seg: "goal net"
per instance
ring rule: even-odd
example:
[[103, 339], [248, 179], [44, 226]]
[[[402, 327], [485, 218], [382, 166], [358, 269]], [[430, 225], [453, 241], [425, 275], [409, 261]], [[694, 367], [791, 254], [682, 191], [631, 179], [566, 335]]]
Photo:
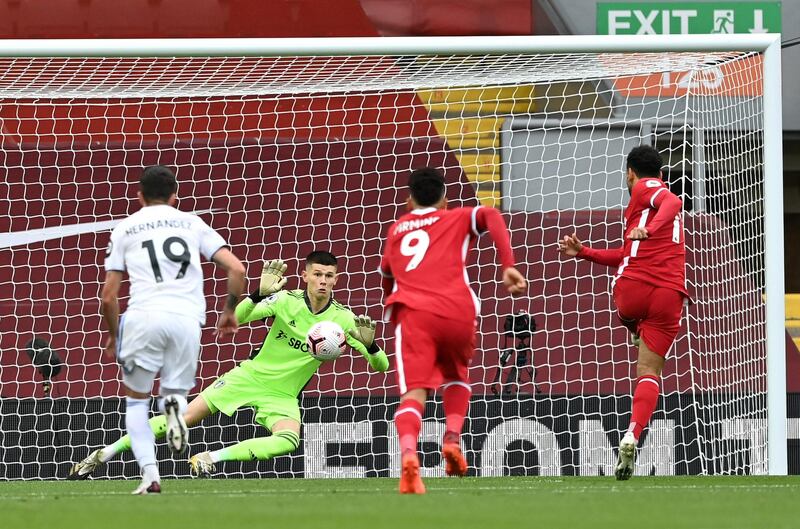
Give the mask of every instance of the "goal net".
[[[683, 199], [688, 258], [687, 277], [693, 297], [664, 370], [662, 398], [641, 446], [636, 474], [767, 473], [767, 358], [765, 306], [764, 105], [762, 53], [748, 52], [442, 54], [434, 44], [428, 54], [372, 54], [367, 50], [326, 57], [322, 45], [313, 56], [203, 57], [20, 57], [0, 59], [0, 123], [2, 127], [0, 221], [0, 479], [45, 479], [65, 476], [71, 463], [124, 434], [124, 408], [118, 366], [102, 357], [103, 325], [98, 312], [104, 254], [112, 227], [137, 209], [138, 178], [144, 165], [163, 164], [177, 169], [180, 210], [195, 212], [221, 233], [246, 264], [251, 288], [265, 259], [287, 260], [290, 289], [305, 288], [298, 276], [306, 254], [315, 249], [331, 250], [341, 259], [335, 298], [359, 313], [382, 318], [382, 297], [377, 269], [384, 235], [404, 208], [409, 169], [428, 164], [445, 170], [450, 205], [498, 207], [507, 219], [518, 264], [531, 284], [527, 296], [512, 300], [500, 286], [492, 242], [483, 237], [467, 262], [472, 286], [483, 301], [471, 377], [473, 396], [463, 440], [471, 475], [611, 475], [616, 446], [628, 423], [636, 354], [616, 318], [609, 285], [614, 270], [559, 257], [556, 240], [574, 230], [585, 243], [602, 248], [621, 244], [627, 192], [624, 181], [625, 154], [635, 145], [652, 144], [663, 154], [669, 188]], [[392, 417], [399, 393], [392, 374], [373, 373], [358, 354], [323, 364], [301, 395], [303, 439], [297, 452], [261, 463], [224, 463], [219, 469], [228, 477], [365, 477], [398, 475], [399, 453]], [[261, 321], [242, 327], [233, 340], [216, 340], [212, 332], [225, 290], [225, 279], [206, 268], [209, 320], [203, 334], [196, 393], [260, 347], [269, 326]], [[191, 454], [267, 433], [245, 408], [232, 417], [212, 416], [190, 432]], [[439, 398], [428, 404], [421, 439], [423, 476], [445, 475], [438, 447], [445, 427]], [[163, 476], [187, 477], [188, 462], [173, 459], [162, 442], [157, 449]], [[97, 476], [138, 476], [131, 453], [110, 461]], [[378, 334], [394, 365], [392, 327], [384, 322]]]

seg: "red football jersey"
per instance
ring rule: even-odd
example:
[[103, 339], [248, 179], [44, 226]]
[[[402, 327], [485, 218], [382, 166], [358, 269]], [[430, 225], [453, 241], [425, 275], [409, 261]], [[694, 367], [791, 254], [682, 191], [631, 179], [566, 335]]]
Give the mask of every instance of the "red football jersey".
[[[680, 199], [671, 192], [659, 178], [642, 178], [634, 185], [630, 202], [625, 212], [624, 244], [620, 247], [605, 250], [583, 247], [578, 256], [591, 261], [608, 266], [618, 267], [614, 281], [623, 276], [648, 283], [657, 287], [671, 288], [689, 296], [685, 284], [685, 249]], [[633, 241], [627, 237], [635, 227], [645, 227], [648, 232], [648, 239]]]
[[[630, 201], [625, 211], [625, 233], [622, 257], [615, 278], [623, 276], [639, 280], [658, 287], [672, 288], [688, 295], [685, 284], [685, 259], [686, 255], [681, 211], [679, 209], [673, 218], [657, 227], [652, 222], [658, 211], [658, 207], [668, 197], [677, 199], [659, 178], [642, 178], [634, 185]], [[644, 240], [628, 240], [628, 235], [634, 227], [648, 227], [648, 238]]]
[[473, 321], [479, 313], [479, 300], [470, 287], [465, 264], [467, 253], [480, 233], [476, 217], [480, 207], [448, 209], [423, 208], [404, 215], [391, 226], [385, 246], [381, 266], [381, 274], [394, 278], [394, 289], [385, 302], [390, 311], [392, 304], [399, 303], [412, 309], [432, 312], [448, 319]]

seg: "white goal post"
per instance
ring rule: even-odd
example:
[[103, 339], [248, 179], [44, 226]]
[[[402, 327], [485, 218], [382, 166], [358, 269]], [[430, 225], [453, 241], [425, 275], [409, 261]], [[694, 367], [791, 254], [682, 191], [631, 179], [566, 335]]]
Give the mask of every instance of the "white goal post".
[[[671, 188], [684, 198], [689, 262], [686, 278], [696, 293], [664, 372], [664, 396], [643, 443], [640, 474], [788, 473], [784, 309], [783, 192], [780, 35], [742, 35], [446, 37], [290, 39], [202, 39], [0, 40], [0, 154], [4, 172], [0, 209], [0, 341], [0, 480], [61, 478], [71, 462], [124, 433], [116, 368], [100, 358], [101, 329], [97, 299], [109, 229], [136, 209], [137, 170], [158, 162], [178, 168], [180, 208], [196, 212], [222, 233], [245, 260], [252, 281], [264, 259], [287, 259], [298, 289], [297, 270], [311, 248], [332, 249], [342, 260], [337, 300], [380, 318], [380, 283], [375, 274], [382, 236], [404, 202], [405, 177], [412, 165], [431, 164], [445, 169], [452, 204], [498, 206], [507, 217], [517, 258], [531, 282], [529, 298], [513, 301], [498, 290], [491, 246], [483, 240], [468, 270], [484, 303], [472, 375], [474, 394], [464, 438], [471, 474], [608, 475], [630, 400], [632, 358], [610, 301], [608, 271], [561, 259], [551, 251], [559, 235], [574, 227], [592, 245], [616, 244], [621, 236], [624, 148], [651, 142], [666, 156]], [[392, 377], [371, 373], [361, 358], [348, 357], [323, 366], [302, 397], [304, 436], [300, 451], [264, 465], [227, 463], [222, 470], [229, 476], [396, 476], [398, 453], [391, 417], [397, 394]], [[233, 342], [220, 344], [205, 329], [198, 391], [261, 345], [266, 329], [256, 325], [242, 330]], [[191, 438], [195, 451], [262, 434], [247, 414], [205, 422]], [[435, 447], [442, 430], [440, 401], [430, 404], [422, 434], [423, 476], [444, 475]], [[39, 385], [48, 368], [31, 351], [34, 336], [46, 340], [64, 363], [45, 393]], [[538, 326], [526, 342], [504, 332], [504, 320], [522, 309]], [[129, 455], [108, 464], [103, 476], [120, 477], [136, 472]], [[219, 308], [220, 280], [206, 279], [210, 313]], [[186, 476], [185, 461], [162, 468], [163, 475]], [[388, 323], [382, 331], [391, 357], [392, 343]]]

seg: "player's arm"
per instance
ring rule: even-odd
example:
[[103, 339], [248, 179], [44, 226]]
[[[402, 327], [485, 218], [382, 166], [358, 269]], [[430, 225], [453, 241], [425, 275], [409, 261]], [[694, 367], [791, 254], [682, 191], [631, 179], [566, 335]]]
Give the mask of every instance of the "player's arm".
[[648, 201], [652, 207], [656, 209], [657, 213], [646, 227], [635, 227], [629, 233], [628, 238], [634, 240], [643, 240], [648, 238], [650, 234], [658, 231], [668, 224], [672, 223], [681, 210], [682, 206], [682, 202], [680, 198], [671, 192], [665, 187], [660, 187], [652, 193]]
[[376, 323], [367, 316], [359, 316], [354, 318], [352, 327], [346, 330], [346, 339], [349, 345], [354, 349], [360, 352], [365, 358], [373, 369], [379, 372], [384, 372], [388, 370], [389, 366], [389, 361], [387, 355], [380, 347], [375, 338]]
[[244, 290], [245, 280], [245, 267], [237, 257], [228, 249], [224, 247], [218, 250], [213, 254], [212, 259], [214, 263], [224, 269], [228, 275], [228, 279], [227, 283], [228, 291], [224, 308], [217, 325], [217, 332], [220, 334], [232, 334], [236, 332], [238, 328], [237, 318], [235, 312], [239, 298]]
[[217, 335], [234, 334], [238, 328], [236, 317], [234, 311], [245, 286], [245, 268], [241, 261], [230, 251], [224, 238], [199, 218], [199, 231], [200, 253], [207, 259], [213, 262], [227, 272], [228, 278], [227, 284], [228, 292], [222, 314], [217, 323]]
[[113, 359], [116, 355], [117, 345], [117, 339], [119, 328], [119, 319], [120, 313], [118, 297], [123, 275], [121, 271], [111, 270], [106, 273], [105, 280], [102, 291], [101, 298], [101, 312], [108, 330], [108, 335], [104, 349], [106, 356]]
[[120, 312], [118, 299], [124, 271], [126, 270], [125, 255], [125, 242], [119, 226], [112, 231], [106, 252], [104, 265], [106, 274], [101, 295], [101, 313], [108, 329], [108, 335], [104, 349], [105, 356], [114, 359], [116, 355]]
[[280, 292], [267, 296], [261, 296], [258, 289], [243, 299], [236, 307], [235, 314], [239, 325], [276, 316], [284, 297], [284, 293]]
[[575, 233], [571, 235], [565, 236], [559, 242], [559, 251], [563, 254], [570, 257], [578, 257], [595, 263], [613, 267], [618, 267], [623, 258], [623, 247], [608, 249], [595, 249], [584, 246]]
[[512, 295], [518, 295], [524, 292], [527, 286], [524, 276], [516, 269], [514, 256], [506, 223], [499, 211], [495, 208], [479, 207], [472, 210], [473, 229], [478, 233], [488, 231], [493, 241], [497, 251], [497, 256], [503, 270], [503, 282]]
[[378, 270], [382, 277], [382, 283], [381, 283], [385, 299], [393, 292], [395, 282], [388, 256], [390, 245], [389, 237], [387, 235], [384, 251], [379, 268]]

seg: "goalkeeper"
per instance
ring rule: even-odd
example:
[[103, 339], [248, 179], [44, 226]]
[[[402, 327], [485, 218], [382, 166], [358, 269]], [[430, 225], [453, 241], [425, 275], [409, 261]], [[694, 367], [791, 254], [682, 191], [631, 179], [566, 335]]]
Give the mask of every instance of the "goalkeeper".
[[[183, 416], [188, 426], [196, 425], [205, 418], [220, 411], [230, 417], [238, 408], [249, 406], [255, 408], [255, 421], [271, 431], [272, 436], [249, 439], [213, 452], [203, 452], [190, 457], [191, 475], [208, 477], [216, 470], [215, 463], [219, 461], [239, 461], [264, 460], [292, 452], [299, 447], [300, 421], [299, 394], [321, 364], [306, 352], [306, 335], [311, 326], [320, 321], [335, 321], [346, 331], [348, 344], [362, 354], [376, 371], [385, 372], [389, 367], [388, 358], [374, 339], [375, 325], [367, 316], [356, 317], [349, 309], [332, 299], [332, 291], [337, 279], [337, 259], [329, 252], [315, 251], [308, 255], [302, 277], [307, 286], [305, 290], [281, 291], [287, 279], [282, 276], [287, 267], [280, 259], [265, 263], [259, 288], [237, 305], [235, 313], [239, 324], [270, 318], [274, 320], [259, 353], [251, 360], [245, 361], [222, 376], [190, 402]], [[70, 470], [69, 479], [85, 479], [111, 458], [131, 448], [130, 438], [126, 435], [110, 445], [94, 451]], [[165, 418], [160, 415], [149, 419], [150, 426], [157, 438], [164, 437], [166, 430]]]

